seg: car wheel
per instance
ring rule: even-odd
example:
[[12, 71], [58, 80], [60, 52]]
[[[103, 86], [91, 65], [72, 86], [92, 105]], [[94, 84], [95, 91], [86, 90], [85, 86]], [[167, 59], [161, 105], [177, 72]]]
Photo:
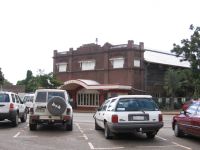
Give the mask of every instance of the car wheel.
[[12, 124], [15, 128], [15, 126], [18, 126], [19, 122], [19, 117], [17, 113], [16, 115], [13, 119], [12, 122]]
[[66, 109], [67, 105], [66, 104], [65, 99], [61, 98], [63, 97], [57, 96], [55, 96], [50, 99], [49, 100], [48, 105], [47, 103], [47, 108], [49, 112], [53, 115], [59, 115], [63, 114]]
[[29, 124], [29, 128], [31, 131], [35, 131], [37, 128], [37, 124]]
[[72, 131], [73, 129], [73, 120], [71, 120], [70, 123], [65, 123], [65, 130], [68, 131]]
[[27, 114], [26, 111], [22, 114], [24, 115], [20, 118], [21, 120], [21, 122], [26, 122], [27, 118]]
[[182, 137], [184, 134], [180, 129], [178, 124], [176, 123], [175, 122], [174, 133], [176, 137]]
[[148, 139], [154, 139], [157, 132], [147, 132], [146, 135]]
[[106, 139], [112, 139], [113, 135], [112, 137], [112, 133], [109, 128], [106, 122], [104, 125], [104, 134]]
[[97, 123], [95, 118], [95, 130], [100, 130], [101, 129], [99, 125]]

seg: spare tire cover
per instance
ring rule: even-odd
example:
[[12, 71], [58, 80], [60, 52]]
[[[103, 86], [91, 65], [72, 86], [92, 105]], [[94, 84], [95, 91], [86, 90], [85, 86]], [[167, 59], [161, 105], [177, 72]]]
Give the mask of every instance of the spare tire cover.
[[63, 114], [67, 106], [64, 98], [63, 98], [59, 96], [55, 96], [51, 98], [50, 98], [48, 103], [47, 106], [48, 111], [53, 115], [59, 115]]

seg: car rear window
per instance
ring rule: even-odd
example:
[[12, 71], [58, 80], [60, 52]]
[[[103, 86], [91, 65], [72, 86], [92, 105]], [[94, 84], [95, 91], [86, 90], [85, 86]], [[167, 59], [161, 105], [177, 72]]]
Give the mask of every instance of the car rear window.
[[38, 92], [36, 98], [35, 102], [46, 102], [47, 92]]
[[48, 100], [52, 98], [52, 97], [59, 96], [63, 98], [64, 99], [65, 99], [64, 92], [48, 92]]
[[48, 100], [52, 98], [52, 97], [59, 96], [65, 99], [65, 97], [64, 92], [43, 92], [38, 92], [36, 98], [36, 100], [34, 101], [39, 102], [46, 102], [47, 98], [47, 93], [48, 93]]
[[160, 109], [158, 107], [152, 99], [146, 98], [121, 98], [118, 102], [116, 109], [116, 111], [155, 111]]
[[0, 102], [10, 102], [10, 99], [8, 94], [0, 93]]

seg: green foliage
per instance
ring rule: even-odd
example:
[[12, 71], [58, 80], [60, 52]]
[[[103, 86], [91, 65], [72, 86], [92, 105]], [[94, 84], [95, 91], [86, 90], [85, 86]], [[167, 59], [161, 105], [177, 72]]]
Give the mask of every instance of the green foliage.
[[1, 70], [1, 67], [0, 70], [0, 85], [3, 85], [4, 81], [4, 76]]
[[39, 70], [39, 74], [35, 76], [33, 76], [32, 71], [28, 70], [27, 72], [26, 79], [22, 80], [17, 82], [17, 85], [25, 85], [25, 92], [34, 92], [36, 89], [41, 88], [56, 88], [61, 85], [61, 82], [56, 79], [55, 75], [52, 74], [54, 73], [45, 74], [40, 71]]
[[181, 79], [179, 75], [178, 76], [178, 71], [172, 70], [174, 69], [169, 69], [166, 73], [164, 79], [165, 84], [164, 82], [164, 88], [167, 92], [168, 96], [172, 96], [172, 97], [176, 96], [177, 91], [179, 90], [181, 86], [181, 81], [180, 83]]
[[176, 44], [174, 44], [174, 47], [172, 51], [171, 52], [175, 53], [177, 56], [181, 56], [182, 57], [181, 61], [187, 61], [190, 63], [191, 67], [191, 76], [189, 80], [190, 80], [190, 86], [192, 82], [192, 84], [194, 89], [193, 96], [194, 97], [200, 97], [200, 27], [195, 27], [192, 25], [190, 25], [190, 30], [193, 32], [189, 39], [185, 39], [181, 40], [181, 46]]

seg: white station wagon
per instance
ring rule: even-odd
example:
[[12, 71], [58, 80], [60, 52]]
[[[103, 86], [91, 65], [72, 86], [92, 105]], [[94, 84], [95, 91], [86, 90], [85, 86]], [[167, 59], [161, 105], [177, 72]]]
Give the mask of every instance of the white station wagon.
[[148, 95], [123, 95], [115, 97], [106, 100], [94, 115], [95, 123], [95, 130], [104, 129], [105, 137], [106, 138], [108, 139], [113, 137], [115, 133], [124, 133], [139, 132], [146, 133], [147, 138], [154, 138], [157, 133], [159, 129], [163, 127], [163, 120], [161, 112], [156, 104], [152, 99], [152, 96]]

